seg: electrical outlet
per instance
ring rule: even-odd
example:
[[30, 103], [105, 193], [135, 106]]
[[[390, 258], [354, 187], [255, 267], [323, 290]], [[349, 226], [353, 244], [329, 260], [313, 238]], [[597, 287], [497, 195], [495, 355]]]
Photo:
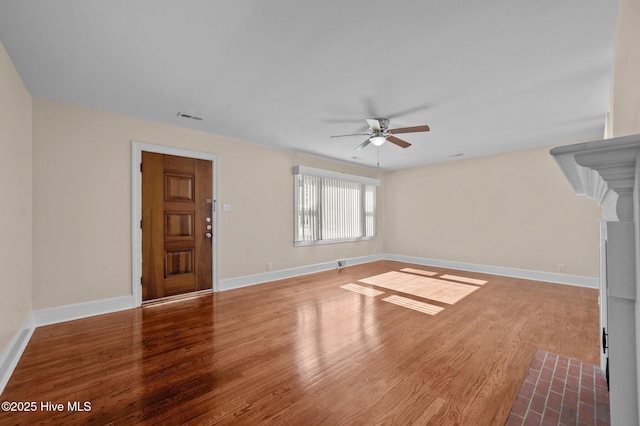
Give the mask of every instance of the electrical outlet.
[[565, 271], [565, 265], [563, 264], [557, 264], [557, 272], [564, 273]]
[[223, 210], [224, 212], [228, 212], [231, 211], [231, 205], [229, 204], [223, 204]]
[[270, 262], [268, 262], [267, 265], [267, 269], [268, 271], [272, 271], [273, 267], [272, 263]]

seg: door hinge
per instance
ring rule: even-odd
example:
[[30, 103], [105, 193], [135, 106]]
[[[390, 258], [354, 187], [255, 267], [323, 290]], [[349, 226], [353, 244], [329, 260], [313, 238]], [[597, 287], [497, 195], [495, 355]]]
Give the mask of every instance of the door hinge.
[[140, 284], [142, 287], [143, 283], [143, 279], [141, 276], [140, 280]]
[[141, 174], [143, 170], [143, 166], [141, 162], [140, 164], [140, 170]]
[[144, 228], [143, 227], [143, 222], [144, 221], [140, 220], [140, 229]]

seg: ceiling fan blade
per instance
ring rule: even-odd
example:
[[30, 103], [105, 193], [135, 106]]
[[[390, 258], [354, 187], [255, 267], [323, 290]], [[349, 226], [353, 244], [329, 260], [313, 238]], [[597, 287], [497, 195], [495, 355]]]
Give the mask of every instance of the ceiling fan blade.
[[[433, 107], [433, 103], [424, 103], [426, 104], [417, 105], [406, 109], [401, 111], [396, 111], [390, 114], [389, 113], [385, 114], [385, 118], [392, 119], [408, 115], [413, 113], [422, 111], [427, 110]], [[375, 116], [377, 115], [372, 115]]]
[[386, 140], [394, 144], [403, 148], [407, 148], [407, 147], [411, 146], [411, 144], [392, 135], [388, 135]]
[[382, 128], [379, 121], [376, 119], [366, 119], [367, 122], [370, 128], [374, 131], [381, 131], [382, 129]]
[[423, 125], [421, 126], [417, 126], [401, 128], [393, 129], [389, 129], [389, 132], [393, 134], [407, 133], [418, 132], [425, 132], [430, 131], [430, 127], [427, 125]]
[[356, 151], [360, 150], [364, 148], [368, 145], [370, 144], [370, 139], [368, 139], [366, 140], [355, 148], [354, 150]]
[[351, 134], [335, 135], [329, 137], [332, 138], [343, 137], [354, 136], [360, 136], [364, 135], [368, 136], [371, 134], [369, 133], [359, 133], [355, 134]]

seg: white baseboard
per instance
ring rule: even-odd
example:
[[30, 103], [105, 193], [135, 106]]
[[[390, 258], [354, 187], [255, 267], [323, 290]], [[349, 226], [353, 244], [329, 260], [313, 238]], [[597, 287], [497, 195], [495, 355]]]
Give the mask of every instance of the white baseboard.
[[35, 329], [35, 326], [33, 320], [33, 315], [31, 312], [21, 325], [7, 347], [0, 356], [0, 394], [2, 393], [21, 357]]
[[125, 296], [80, 303], [56, 307], [37, 310], [33, 312], [34, 319], [34, 323], [36, 327], [68, 321], [130, 309], [135, 307], [133, 295]]
[[[219, 290], [224, 291], [283, 279], [295, 277], [328, 270], [337, 269], [337, 263], [338, 259], [331, 261], [298, 267], [239, 277], [219, 280]], [[345, 266], [349, 266], [381, 260], [385, 257], [383, 254], [372, 255], [343, 259], [339, 259], [347, 262]]]
[[595, 277], [589, 277], [557, 273], [546, 272], [514, 268], [470, 263], [418, 257], [393, 254], [384, 254], [384, 259], [389, 260], [422, 265], [439, 267], [504, 276], [561, 284], [599, 289], [599, 279]]
[[[468, 271], [540, 281], [591, 288], [599, 288], [599, 279], [595, 277], [588, 277], [559, 273], [555, 273], [496, 266], [418, 257], [393, 254], [378, 254], [346, 259], [346, 266], [372, 262], [380, 260], [387, 260]], [[268, 282], [283, 279], [334, 269], [337, 267], [337, 260], [322, 263], [233, 278], [220, 280], [219, 285], [220, 291], [229, 290]]]

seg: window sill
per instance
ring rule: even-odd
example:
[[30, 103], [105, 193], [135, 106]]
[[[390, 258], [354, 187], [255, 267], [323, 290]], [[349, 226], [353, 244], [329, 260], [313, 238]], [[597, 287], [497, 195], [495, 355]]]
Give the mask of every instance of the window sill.
[[294, 241], [294, 246], [297, 247], [307, 246], [322, 245], [329, 244], [348, 243], [353, 242], [366, 241], [371, 240], [375, 238], [375, 235], [370, 237], [366, 237], [349, 239], [331, 240], [304, 241]]

